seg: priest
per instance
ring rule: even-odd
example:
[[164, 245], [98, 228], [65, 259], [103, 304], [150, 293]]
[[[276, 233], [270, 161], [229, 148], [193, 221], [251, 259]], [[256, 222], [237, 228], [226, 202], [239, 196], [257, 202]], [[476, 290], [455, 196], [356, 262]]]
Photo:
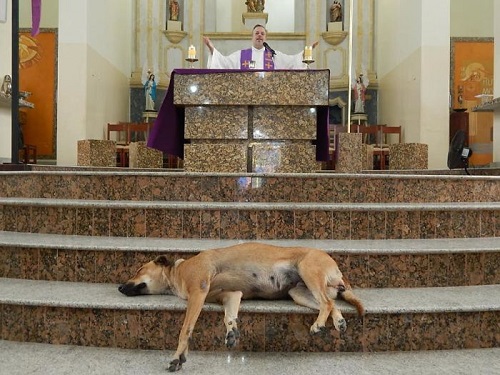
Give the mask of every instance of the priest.
[[[222, 55], [214, 46], [209, 37], [204, 37], [204, 43], [209, 49], [210, 53], [207, 66], [210, 69], [237, 69], [246, 70], [250, 69], [265, 70], [284, 69], [288, 70], [295, 69], [306, 69], [307, 65], [302, 61], [304, 60], [303, 51], [294, 55], [288, 55], [278, 51], [274, 51], [267, 43], [267, 31], [265, 27], [261, 25], [255, 25], [252, 31], [252, 47], [248, 49], [239, 50], [227, 56]], [[319, 44], [316, 42], [312, 46], [313, 49]]]

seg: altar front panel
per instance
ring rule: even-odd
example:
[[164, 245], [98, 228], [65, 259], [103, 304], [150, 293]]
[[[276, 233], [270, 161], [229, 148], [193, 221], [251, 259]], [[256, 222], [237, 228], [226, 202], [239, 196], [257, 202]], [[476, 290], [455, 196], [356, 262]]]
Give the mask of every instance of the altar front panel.
[[186, 171], [206, 172], [303, 173], [313, 172], [319, 170], [319, 164], [316, 160], [317, 119], [317, 106], [328, 106], [328, 71], [276, 71], [268, 72], [241, 72], [185, 74], [175, 76], [174, 105], [185, 107], [184, 128], [185, 126], [184, 167]]

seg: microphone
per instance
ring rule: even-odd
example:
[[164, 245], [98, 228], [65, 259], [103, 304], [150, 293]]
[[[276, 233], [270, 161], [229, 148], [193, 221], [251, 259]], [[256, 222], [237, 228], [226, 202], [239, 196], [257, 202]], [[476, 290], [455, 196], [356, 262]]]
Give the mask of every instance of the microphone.
[[276, 52], [271, 48], [267, 42], [265, 42], [264, 41], [263, 46], [270, 51], [273, 57], [274, 57], [275, 54], [276, 56]]

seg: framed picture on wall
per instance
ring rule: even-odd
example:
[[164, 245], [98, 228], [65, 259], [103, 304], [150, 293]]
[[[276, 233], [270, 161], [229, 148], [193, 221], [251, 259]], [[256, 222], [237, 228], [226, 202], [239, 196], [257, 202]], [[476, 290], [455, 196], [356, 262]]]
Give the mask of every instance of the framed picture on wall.
[[25, 143], [37, 146], [38, 157], [42, 159], [55, 159], [56, 151], [57, 105], [56, 101], [57, 83], [57, 49], [58, 38], [57, 29], [43, 28], [37, 36], [31, 36], [31, 29], [20, 29], [19, 34], [19, 86], [21, 91], [26, 91], [30, 93], [30, 101], [36, 104], [34, 108], [26, 111], [26, 124], [23, 129]]
[[470, 109], [492, 98], [493, 91], [494, 49], [494, 43], [493, 38], [451, 38], [451, 75], [450, 79], [451, 103], [453, 109]]

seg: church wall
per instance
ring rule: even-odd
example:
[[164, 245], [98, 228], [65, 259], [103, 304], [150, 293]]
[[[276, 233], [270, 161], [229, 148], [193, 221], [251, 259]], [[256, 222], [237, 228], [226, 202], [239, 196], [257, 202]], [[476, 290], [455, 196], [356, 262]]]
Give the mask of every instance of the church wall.
[[[128, 30], [132, 30], [131, 1], [111, 0], [104, 2], [97, 0], [60, 2], [59, 34], [59, 77], [65, 77], [59, 80], [57, 146], [57, 165], [76, 165], [76, 142], [81, 139], [104, 139], [104, 128], [107, 122], [121, 121], [128, 118], [129, 108], [128, 90], [130, 65], [130, 53], [131, 35]], [[115, 16], [114, 21], [109, 21], [110, 14]], [[126, 46], [118, 46], [121, 42]]]
[[429, 145], [429, 169], [447, 168], [447, 158], [449, 146], [449, 138], [450, 82], [449, 78], [450, 64], [450, 0], [442, 0], [438, 2], [431, 0], [423, 0], [422, 5], [422, 12], [423, 16], [422, 27], [422, 83], [420, 113], [421, 111], [420, 138], [421, 142]]
[[416, 142], [429, 144], [429, 169], [446, 169], [446, 157], [448, 148], [449, 114], [449, 1], [435, 2], [428, 0], [417, 2], [382, 0], [376, 4], [381, 7], [378, 12], [377, 47], [377, 69], [379, 80], [379, 122], [403, 127], [403, 142]]
[[[3, 136], [0, 136], [0, 163], [10, 161], [11, 157], [11, 139], [12, 135], [11, 110], [8, 105], [0, 105], [0, 134]], [[0, 59], [0, 78], [3, 82], [3, 77], [8, 74], [11, 75], [11, 62], [12, 50], [11, 33], [12, 25], [10, 17], [9, 15], [6, 23], [0, 23], [0, 46], [2, 46], [2, 56]], [[11, 5], [9, 2], [8, 9], [8, 14], [11, 12]]]
[[[58, 24], [59, 10], [59, 0], [43, 0], [41, 16], [40, 23], [40, 28], [57, 28]], [[32, 14], [31, 10], [32, 0], [19, 0], [19, 20], [20, 28], [31, 28], [32, 24]]]
[[494, 25], [493, 9], [495, 0], [484, 0], [472, 2], [469, 0], [452, 0], [450, 3], [450, 13], [451, 17], [450, 32], [451, 37], [493, 37]]
[[[3, 76], [7, 74], [12, 75], [12, 67], [11, 63], [12, 49], [11, 31], [12, 27], [11, 19], [12, 5], [9, 0], [7, 8], [7, 23], [0, 23], [0, 46], [2, 46], [2, 51], [0, 61], [0, 79], [3, 80]], [[0, 138], [0, 163], [10, 161], [11, 157], [11, 137], [12, 133], [11, 116], [11, 111], [9, 106], [0, 105]], [[43, 0], [43, 10], [40, 21], [40, 28], [57, 28], [58, 10], [58, 6], [59, 0]], [[31, 28], [32, 23], [31, 14], [31, 0], [19, 0], [19, 28]]]
[[418, 126], [420, 122], [420, 78], [420, 73], [421, 37], [418, 31], [421, 20], [417, 4], [414, 3], [407, 5], [412, 8], [404, 9], [401, 1], [381, 0], [377, 2], [377, 15], [376, 46], [377, 63], [376, 67], [378, 75], [379, 91], [379, 123], [383, 124], [403, 126], [403, 141], [408, 142], [419, 142]]
[[[497, 145], [493, 149], [493, 161], [497, 166], [500, 165], [500, 110], [497, 109], [494, 113], [493, 136], [493, 145]], [[499, 21], [500, 17], [500, 2], [495, 1], [493, 13], [493, 18]], [[500, 79], [496, 79], [494, 82], [494, 97], [496, 98], [500, 97]], [[496, 22], [494, 28], [494, 36], [496, 40], [500, 40], [500, 22]], [[500, 58], [495, 58], [494, 64], [494, 68], [495, 72], [500, 72]], [[495, 43], [494, 50], [494, 56], [500, 56], [500, 43]]]

